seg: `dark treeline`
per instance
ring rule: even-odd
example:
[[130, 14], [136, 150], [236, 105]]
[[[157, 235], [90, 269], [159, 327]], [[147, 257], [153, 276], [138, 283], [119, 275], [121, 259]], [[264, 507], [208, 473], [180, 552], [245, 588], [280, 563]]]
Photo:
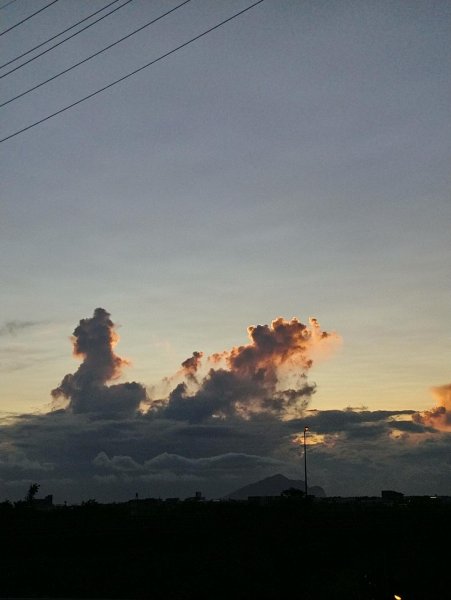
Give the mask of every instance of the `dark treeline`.
[[320, 599], [393, 600], [395, 594], [406, 600], [423, 600], [449, 597], [447, 580], [448, 554], [446, 550], [451, 535], [451, 506], [442, 504], [373, 506], [312, 503], [294, 500], [267, 506], [257, 506], [250, 503], [144, 503], [145, 510], [135, 511], [137, 503], [102, 505], [91, 501], [79, 507], [62, 507], [45, 512], [4, 504], [0, 506], [2, 553], [0, 598], [33, 598], [202, 599], [272, 599], [285, 598]]

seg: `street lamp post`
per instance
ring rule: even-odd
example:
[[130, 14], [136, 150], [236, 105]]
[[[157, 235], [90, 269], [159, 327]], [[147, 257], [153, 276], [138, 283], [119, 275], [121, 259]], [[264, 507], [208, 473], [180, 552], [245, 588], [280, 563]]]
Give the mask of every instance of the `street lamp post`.
[[304, 446], [304, 469], [305, 489], [305, 497], [307, 498], [308, 494], [308, 490], [307, 469], [307, 462], [306, 441], [306, 434], [309, 430], [309, 429], [306, 425], [304, 428], [303, 436], [304, 436], [303, 440]]

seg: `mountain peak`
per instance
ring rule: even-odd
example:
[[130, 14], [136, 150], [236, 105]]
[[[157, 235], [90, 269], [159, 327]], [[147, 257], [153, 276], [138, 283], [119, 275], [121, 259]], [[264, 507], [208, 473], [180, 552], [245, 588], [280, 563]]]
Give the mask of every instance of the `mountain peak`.
[[[251, 496], [278, 496], [284, 491], [290, 488], [298, 489], [304, 492], [305, 486], [305, 481], [290, 479], [282, 474], [278, 473], [238, 489], [226, 496], [226, 498], [240, 500], [246, 499]], [[326, 495], [322, 487], [317, 486], [313, 486], [308, 489], [309, 495], [323, 497]]]
[[287, 477], [279, 473], [274, 475], [273, 475], [260, 480], [260, 482], [265, 482], [265, 481], [269, 482], [269, 481], [273, 482], [280, 481], [290, 481]]

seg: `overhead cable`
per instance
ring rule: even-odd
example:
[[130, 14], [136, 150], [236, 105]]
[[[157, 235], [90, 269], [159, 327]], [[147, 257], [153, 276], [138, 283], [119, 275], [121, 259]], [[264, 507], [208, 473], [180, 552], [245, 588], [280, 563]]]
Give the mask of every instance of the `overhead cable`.
[[[0, 31], [0, 36], [4, 35], [5, 34], [15, 28], [27, 21], [36, 15], [40, 13], [54, 4], [60, 0], [53, 0], [53, 1], [43, 7], [34, 13], [23, 19], [14, 25], [1, 32]], [[4, 8], [5, 6], [1, 7]]]
[[182, 3], [174, 7], [168, 11], [128, 34], [122, 38], [80, 61], [42, 82], [34, 86], [6, 101], [0, 104], [0, 108], [1, 108], [31, 92], [56, 79], [62, 75], [87, 62], [97, 56], [110, 49], [121, 42], [141, 31], [175, 11], [179, 8], [191, 1], [192, 0], [184, 0]]
[[[108, 4], [100, 9], [91, 14], [74, 24], [60, 32], [19, 55], [12, 59], [0, 65], [0, 69], [16, 61], [41, 47], [74, 28], [99, 13], [106, 9], [112, 5], [120, 1], [121, 0], [114, 0]], [[13, 0], [11, 1], [17, 1]]]
[[10, 1], [1, 6], [0, 5], [0, 10], [1, 10], [7, 7], [17, 1], [18, 0], [10, 0]]
[[182, 44], [140, 67], [92, 93], [41, 119], [1, 139], [0, 143], [4, 142], [68, 110], [97, 95], [123, 81], [180, 50], [229, 22], [265, 1], [263, 0], [258, 0], [244, 9], [238, 12], [194, 37]]
[[[97, 19], [83, 28], [57, 43], [12, 69], [1, 75], [0, 74], [0, 79], [3, 78], [12, 73], [50, 51], [79, 34], [108, 16], [119, 10], [134, 0], [126, 0], [126, 2], [112, 10], [108, 13]], [[10, 63], [5, 63], [4, 67], [5, 65]]]

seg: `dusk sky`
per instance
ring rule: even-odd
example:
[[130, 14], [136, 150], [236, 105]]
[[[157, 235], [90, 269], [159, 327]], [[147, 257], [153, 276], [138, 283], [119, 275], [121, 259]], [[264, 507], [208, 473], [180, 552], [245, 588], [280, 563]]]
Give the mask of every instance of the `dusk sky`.
[[[199, 490], [213, 498], [274, 473], [303, 479], [303, 454], [296, 437], [309, 425], [309, 480], [330, 495], [378, 495], [383, 488], [411, 494], [451, 494], [451, 319], [450, 76], [451, 4], [447, 2], [265, 0], [206, 35], [103, 92], [1, 143], [0, 451], [0, 499], [23, 497], [30, 482], [40, 482], [42, 494], [55, 494], [56, 501], [129, 499], [137, 492], [142, 496], [188, 496]], [[192, 0], [111, 49], [0, 108], [2, 140], [144, 66], [253, 4], [252, 0]], [[49, 43], [0, 69], [0, 76], [112, 10], [124, 6], [85, 31], [1, 79], [0, 103], [5, 103], [182, 4], [182, 0], [121, 0]], [[0, 0], [0, 56], [2, 65], [111, 3], [107, 0], [60, 0], [16, 27], [12, 27], [49, 3], [44, 0]]]

